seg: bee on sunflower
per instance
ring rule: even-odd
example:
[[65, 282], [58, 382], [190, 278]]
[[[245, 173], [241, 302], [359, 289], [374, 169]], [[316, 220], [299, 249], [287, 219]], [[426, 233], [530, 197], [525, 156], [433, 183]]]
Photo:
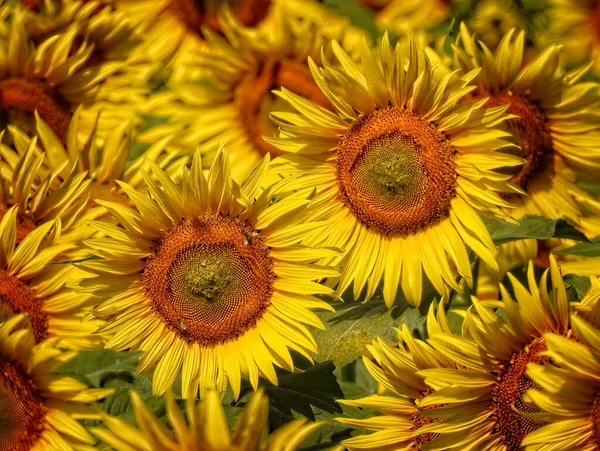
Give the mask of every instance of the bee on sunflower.
[[[102, 11], [96, 15], [88, 11], [86, 20], [73, 21], [51, 33], [35, 36], [30, 33], [29, 10], [20, 5], [3, 5], [3, 14], [6, 18], [6, 32], [0, 40], [0, 51], [5, 57], [0, 60], [0, 123], [4, 129], [8, 124], [16, 125], [30, 133], [34, 128], [33, 114], [36, 110], [62, 142], [66, 143], [70, 121], [74, 111], [82, 104], [80, 127], [83, 141], [88, 136], [94, 126], [103, 134], [126, 120], [138, 117], [149, 89], [146, 85], [150, 71], [147, 64], [134, 58], [123, 59], [129, 50], [131, 39], [117, 34], [113, 40], [107, 30], [113, 27], [119, 17], [106, 18]], [[79, 4], [83, 9], [91, 6]], [[97, 120], [100, 109], [102, 113]]]
[[[418, 403], [421, 408], [431, 407], [423, 415], [441, 420], [424, 425], [420, 432], [441, 434], [427, 445], [429, 450], [520, 450], [524, 438], [545, 423], [536, 416], [541, 407], [525, 394], [537, 385], [526, 373], [528, 366], [533, 363], [548, 366], [547, 344], [544, 337], [548, 332], [570, 337], [573, 327], [569, 315], [577, 307], [583, 312], [597, 309], [600, 290], [596, 289], [589, 292], [579, 305], [570, 305], [560, 271], [554, 258], [550, 256], [550, 266], [537, 285], [534, 276], [532, 263], [528, 268], [527, 276], [529, 288], [525, 288], [516, 278], [509, 274], [516, 301], [501, 284], [502, 301], [480, 301], [474, 298], [472, 307], [467, 313], [465, 320], [466, 334], [462, 337], [444, 333], [432, 335], [428, 341], [437, 351], [456, 362], [458, 368], [442, 372], [428, 369], [419, 372], [427, 385], [436, 390]], [[550, 275], [552, 290], [548, 290], [548, 275]]]
[[167, 135], [177, 136], [170, 144], [169, 149], [178, 154], [190, 154], [201, 144], [205, 163], [210, 164], [221, 142], [227, 142], [232, 160], [232, 172], [236, 180], [242, 180], [267, 153], [273, 156], [280, 153], [277, 148], [263, 140], [261, 136], [274, 136], [277, 130], [269, 117], [270, 113], [281, 108], [281, 102], [271, 91], [283, 87], [307, 97], [324, 107], [331, 108], [331, 104], [312, 79], [306, 60], [309, 55], [320, 60], [320, 49], [331, 38], [344, 39], [344, 46], [349, 47], [356, 41], [358, 31], [348, 32], [348, 24], [323, 6], [308, 2], [303, 10], [293, 3], [278, 2], [273, 8], [274, 15], [270, 30], [261, 32], [242, 26], [231, 13], [226, 11], [220, 16], [222, 28], [228, 39], [206, 29], [207, 48], [196, 54], [191, 66], [197, 67], [201, 76], [169, 81], [169, 91], [157, 94], [151, 114], [168, 117], [166, 123], [152, 128], [139, 136], [141, 141], [152, 142]]
[[382, 278], [384, 300], [389, 307], [394, 302], [399, 284], [411, 305], [420, 305], [423, 269], [439, 293], [448, 294], [448, 287], [458, 289], [457, 274], [472, 282], [467, 247], [495, 268], [495, 247], [478, 213], [509, 219], [503, 209], [511, 206], [496, 193], [515, 191], [499, 168], [522, 165], [522, 158], [500, 151], [512, 147], [506, 139], [510, 135], [496, 126], [511, 117], [506, 113], [507, 105], [484, 109], [482, 100], [459, 104], [459, 100], [476, 88], [469, 84], [479, 71], [440, 74], [410, 39], [408, 49], [398, 45], [392, 50], [386, 34], [377, 52], [362, 44], [360, 64], [355, 63], [336, 41], [331, 44], [337, 63], [324, 60], [322, 69], [309, 60], [314, 80], [335, 109], [330, 111], [284, 88], [276, 94], [289, 102], [296, 112], [274, 112], [271, 116], [281, 129], [280, 137], [264, 139], [286, 153], [272, 162], [275, 170], [296, 176], [289, 186], [298, 189], [317, 187], [315, 203], [308, 216], [308, 220], [329, 219], [337, 226], [306, 236], [307, 243], [319, 243], [347, 250], [335, 263], [344, 264], [337, 291], [340, 295], [352, 284], [355, 299], [367, 287], [365, 299], [370, 299]]
[[207, 392], [206, 398], [197, 404], [193, 398], [188, 399], [186, 408], [188, 423], [173, 397], [172, 390], [166, 392], [166, 408], [168, 419], [174, 431], [170, 431], [144, 404], [136, 392], [130, 392], [135, 418], [139, 428], [135, 428], [121, 419], [103, 414], [104, 427], [96, 427], [89, 430], [95, 435], [117, 451], [143, 451], [151, 449], [184, 449], [188, 451], [229, 451], [233, 449], [241, 451], [295, 451], [316, 430], [322, 426], [323, 422], [309, 424], [303, 419], [296, 419], [268, 434], [268, 421], [269, 401], [261, 390], [257, 391], [248, 402], [237, 420], [233, 433], [231, 434], [219, 395], [213, 390]]
[[[418, 372], [425, 369], [433, 369], [456, 368], [453, 360], [438, 352], [424, 341], [413, 338], [406, 325], [402, 325], [402, 329], [398, 330], [399, 348], [395, 348], [380, 339], [367, 347], [370, 359], [362, 358], [369, 372], [379, 384], [381, 393], [356, 400], [338, 400], [342, 404], [362, 408], [373, 408], [378, 410], [384, 415], [363, 419], [335, 418], [339, 423], [375, 431], [371, 434], [359, 435], [342, 442], [349, 451], [393, 449], [419, 449], [435, 438], [437, 434], [420, 434], [419, 427], [437, 420], [422, 416], [421, 412], [429, 409], [419, 407], [417, 402], [432, 392]], [[442, 333], [452, 333], [445, 316], [443, 300], [438, 307], [437, 319], [433, 303], [430, 307], [427, 319], [427, 330], [429, 334]], [[392, 395], [382, 395], [388, 390]]]
[[21, 327], [25, 321], [24, 315], [17, 315], [0, 326], [0, 418], [2, 425], [0, 432], [0, 449], [7, 450], [52, 451], [69, 451], [78, 450], [94, 444], [96, 440], [77, 420], [82, 419], [99, 419], [97, 412], [86, 404], [97, 401], [112, 393], [113, 389], [91, 389], [84, 383], [73, 378], [52, 374], [58, 367], [77, 355], [72, 352], [64, 352], [52, 347], [53, 343], [49, 342], [35, 345], [34, 334], [31, 329]]
[[235, 397], [239, 396], [242, 372], [248, 376], [253, 387], [257, 388], [259, 376], [277, 382], [274, 365], [293, 372], [294, 368], [289, 349], [293, 349], [309, 359], [317, 344], [303, 323], [323, 328], [321, 321], [310, 309], [333, 309], [314, 295], [329, 294], [334, 291], [313, 281], [338, 275], [336, 269], [311, 263], [338, 253], [337, 249], [305, 247], [299, 243], [307, 232], [322, 229], [330, 225], [327, 221], [298, 223], [296, 217], [311, 201], [304, 196], [284, 194], [285, 182], [260, 191], [269, 161], [265, 159], [240, 186], [231, 179], [227, 154], [223, 151], [218, 154], [207, 178], [204, 176], [200, 154], [196, 152], [190, 170], [184, 169], [181, 183], [177, 186], [156, 164], [148, 163], [157, 181], [148, 178], [146, 191], [138, 191], [125, 183], [118, 182], [135, 208], [114, 202], [97, 201], [114, 216], [116, 223], [95, 221], [92, 225], [103, 232], [91, 252], [102, 258], [81, 263], [82, 268], [98, 276], [82, 281], [82, 289], [101, 298], [92, 315], [107, 321], [97, 333], [108, 338], [106, 347], [116, 350], [140, 350], [145, 352], [139, 363], [138, 371], [142, 374], [158, 362], [153, 378], [153, 392], [162, 395], [181, 371], [183, 396], [187, 398], [213, 387], [221, 391], [230, 383]]
[[[599, 449], [600, 443], [599, 407], [600, 389], [600, 329], [600, 312], [597, 308], [577, 316], [571, 316], [572, 337], [546, 333], [545, 338], [548, 349], [545, 354], [554, 364], [544, 366], [530, 363], [527, 368], [527, 374], [537, 386], [526, 393], [545, 412], [536, 414], [536, 420], [548, 423], [527, 436], [521, 443], [525, 450], [551, 449], [557, 451], [583, 451]], [[600, 297], [600, 283], [597, 278], [590, 278], [592, 283], [590, 290]]]

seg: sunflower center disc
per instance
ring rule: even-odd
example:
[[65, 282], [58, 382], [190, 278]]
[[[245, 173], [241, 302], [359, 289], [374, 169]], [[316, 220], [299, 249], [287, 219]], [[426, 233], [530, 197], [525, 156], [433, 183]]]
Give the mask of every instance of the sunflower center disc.
[[[177, 16], [184, 22], [188, 29], [196, 33], [201, 34], [201, 29], [204, 24], [215, 31], [220, 32], [220, 25], [217, 16], [218, 7], [222, 4], [220, 0], [172, 0], [171, 7]], [[272, 0], [234, 0], [231, 5], [233, 13], [237, 20], [244, 26], [253, 27], [259, 24], [267, 15], [271, 6]]]
[[66, 142], [71, 115], [69, 111], [67, 102], [53, 89], [41, 82], [19, 78], [7, 78], [0, 81], [0, 107], [3, 117], [0, 122], [9, 122], [16, 123], [27, 131], [36, 134], [35, 123], [33, 119], [33, 114], [36, 109], [40, 116], [48, 125], [62, 142]]
[[273, 275], [269, 253], [260, 236], [246, 224], [236, 219], [222, 216], [214, 216], [187, 221], [168, 232], [157, 244], [155, 253], [148, 261], [144, 272], [143, 281], [153, 307], [171, 329], [176, 329], [186, 339], [197, 342], [205, 346], [221, 344], [237, 337], [254, 326], [270, 303]]
[[493, 398], [496, 415], [496, 425], [495, 430], [500, 436], [508, 451], [516, 451], [521, 450], [521, 443], [524, 437], [545, 423], [524, 417], [517, 412], [534, 413], [541, 411], [534, 403], [524, 401], [523, 397], [529, 389], [541, 388], [526, 374], [526, 367], [528, 363], [537, 363], [546, 364], [550, 359], [539, 354], [547, 349], [544, 341], [536, 341], [514, 356], [510, 363], [501, 371], [493, 391]]
[[272, 60], [259, 64], [257, 72], [246, 75], [240, 82], [234, 92], [234, 97], [239, 119], [252, 145], [264, 155], [268, 153], [274, 156], [282, 155], [282, 151], [263, 140], [262, 136], [273, 137], [278, 133], [268, 114], [286, 107], [282, 104], [278, 104], [279, 99], [272, 95], [271, 91], [283, 87], [318, 104], [323, 107], [330, 108], [331, 104], [315, 83], [306, 64], [288, 59], [283, 59], [278, 61]]
[[514, 184], [526, 189], [527, 185], [537, 174], [545, 169], [553, 152], [552, 138], [547, 128], [547, 119], [538, 106], [524, 96], [502, 93], [491, 96], [486, 106], [491, 107], [509, 104], [508, 112], [520, 116], [505, 122], [509, 132], [513, 135], [515, 142], [521, 149], [521, 156], [527, 161], [510, 180]]
[[[418, 430], [419, 428], [437, 421], [439, 421], [439, 419], [429, 417], [420, 415], [416, 412], [412, 414], [413, 426], [413, 431]], [[421, 450], [423, 446], [427, 444], [440, 435], [437, 433], [426, 433], [415, 436], [414, 440], [416, 449]], [[433, 405], [431, 406], [419, 407], [418, 412], [428, 411], [441, 405]]]
[[0, 270], [0, 323], [17, 314], [23, 313], [27, 314], [33, 330], [37, 344], [48, 336], [48, 330], [47, 315], [41, 308], [41, 306], [33, 291], [19, 279], [10, 275], [5, 270]]
[[31, 450], [44, 431], [46, 410], [41, 397], [32, 382], [22, 368], [8, 361], [2, 360], [0, 364], [0, 450], [17, 451], [26, 451]]
[[597, 394], [593, 404], [591, 416], [591, 422], [593, 426], [593, 440], [597, 447], [600, 447], [600, 393]]
[[[32, 231], [37, 227], [35, 223], [28, 215], [20, 213], [17, 213], [16, 238], [16, 243], [18, 244]], [[0, 222], [11, 207], [10, 206], [0, 202]]]
[[341, 195], [346, 204], [360, 221], [384, 234], [407, 235], [423, 229], [444, 217], [449, 210], [451, 201], [455, 196], [456, 178], [454, 152], [448, 139], [436, 129], [435, 125], [413, 113], [395, 108], [388, 108], [376, 112], [359, 120], [342, 139], [337, 150], [337, 177]]

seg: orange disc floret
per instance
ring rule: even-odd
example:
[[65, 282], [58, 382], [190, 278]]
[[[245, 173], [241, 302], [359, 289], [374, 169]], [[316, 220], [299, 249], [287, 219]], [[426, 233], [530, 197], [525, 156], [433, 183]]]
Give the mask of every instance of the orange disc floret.
[[14, 110], [24, 113], [33, 114], [36, 110], [42, 119], [46, 122], [61, 141], [65, 144], [71, 117], [67, 102], [52, 88], [39, 81], [29, 80], [22, 78], [15, 77], [0, 80], [0, 108], [9, 114]]
[[143, 276], [143, 282], [153, 308], [170, 328], [177, 331], [182, 337], [205, 346], [222, 344], [237, 337], [254, 326], [269, 305], [272, 292], [273, 271], [268, 249], [260, 236], [247, 224], [235, 218], [223, 216], [210, 216], [187, 221], [167, 232], [156, 244], [153, 255], [147, 261]]
[[528, 183], [534, 176], [547, 168], [549, 160], [553, 153], [552, 137], [547, 127], [547, 117], [534, 102], [523, 95], [514, 95], [504, 92], [490, 96], [486, 106], [493, 107], [509, 104], [508, 112], [519, 117], [504, 122], [508, 130], [513, 135], [515, 142], [521, 149], [521, 157], [528, 161], [513, 175], [510, 181], [514, 184], [526, 189]]
[[[430, 405], [426, 406], [418, 406], [416, 411], [412, 415], [413, 426], [413, 431], [418, 431], [419, 428], [437, 421], [439, 421], [439, 419], [422, 415], [418, 412], [425, 412], [441, 406], [442, 405]], [[426, 433], [422, 434], [419, 434], [414, 437], [414, 442], [416, 449], [421, 450], [422, 446], [426, 445], [441, 434], [436, 433]], [[433, 392], [432, 388], [422, 392], [419, 400], [424, 398]]]
[[36, 343], [43, 341], [48, 335], [48, 320], [47, 315], [42, 308], [34, 292], [21, 280], [11, 275], [6, 271], [0, 269], [0, 323], [16, 314], [25, 313], [28, 315], [34, 335]]
[[506, 364], [498, 376], [498, 380], [494, 387], [492, 397], [496, 414], [496, 429], [508, 451], [516, 451], [521, 450], [521, 443], [524, 437], [545, 423], [527, 417], [522, 414], [533, 413], [541, 411], [533, 402], [528, 402], [523, 399], [528, 390], [540, 387], [526, 374], [527, 363], [548, 363], [550, 359], [541, 355], [547, 349], [544, 340], [538, 339], [518, 353], [515, 354], [510, 362]]
[[354, 124], [342, 139], [337, 149], [337, 178], [342, 198], [357, 218], [369, 227], [374, 228], [385, 234], [406, 235], [416, 232], [438, 222], [449, 212], [451, 200], [455, 197], [456, 187], [455, 153], [448, 139], [436, 129], [435, 125], [410, 111], [389, 107], [362, 118]]
[[276, 130], [268, 116], [269, 111], [265, 107], [271, 95], [271, 91], [283, 86], [295, 93], [305, 97], [324, 107], [331, 107], [330, 102], [315, 83], [306, 64], [288, 59], [276, 60], [271, 59], [260, 64], [255, 72], [244, 76], [234, 91], [234, 100], [238, 113], [239, 120], [252, 144], [264, 155], [269, 154], [276, 157], [282, 154], [279, 149], [265, 141], [262, 137], [276, 135]]
[[0, 450], [15, 451], [29, 451], [41, 437], [45, 429], [47, 409], [44, 405], [44, 401], [27, 373], [16, 363], [1, 359], [0, 364]]
[[598, 393], [594, 401], [592, 408], [591, 419], [593, 426], [593, 439], [597, 447], [600, 447], [600, 393]]

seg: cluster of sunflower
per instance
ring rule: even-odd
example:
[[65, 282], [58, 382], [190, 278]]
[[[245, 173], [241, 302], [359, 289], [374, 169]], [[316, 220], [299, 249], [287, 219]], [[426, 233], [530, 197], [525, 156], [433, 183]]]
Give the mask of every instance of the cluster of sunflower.
[[[600, 3], [595, 0], [75, 0], [5, 0], [0, 5], [0, 451], [116, 450], [121, 451], [465, 450], [591, 451], [600, 449], [600, 207]], [[324, 355], [318, 347], [325, 342], [335, 352]]]

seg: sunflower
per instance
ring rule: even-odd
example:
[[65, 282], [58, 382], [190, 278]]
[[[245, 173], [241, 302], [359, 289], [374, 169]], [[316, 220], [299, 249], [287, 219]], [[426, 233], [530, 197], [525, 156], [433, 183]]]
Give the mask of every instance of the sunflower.
[[449, 17], [452, 0], [358, 0], [373, 9], [376, 13], [376, 22], [379, 29], [392, 31], [400, 35], [430, 30], [444, 22]]
[[141, 374], [158, 362], [154, 375], [153, 391], [162, 395], [181, 369], [184, 398], [213, 387], [223, 391], [229, 381], [237, 398], [240, 390], [241, 373], [247, 374], [255, 388], [261, 375], [276, 384], [275, 365], [290, 371], [294, 370], [288, 347], [309, 358], [317, 345], [303, 323], [324, 327], [310, 308], [332, 308], [313, 295], [329, 293], [333, 290], [312, 281], [339, 274], [332, 268], [314, 265], [310, 262], [339, 253], [334, 249], [313, 249], [298, 244], [307, 231], [321, 230], [330, 224], [324, 221], [296, 223], [295, 215], [300, 214], [310, 201], [298, 195], [284, 195], [285, 182], [258, 193], [268, 165], [266, 158], [240, 186], [231, 179], [227, 155], [220, 151], [206, 180], [203, 174], [200, 153], [194, 156], [191, 170], [185, 170], [182, 183], [178, 186], [154, 163], [150, 167], [158, 181], [146, 178], [148, 193], [135, 190], [124, 182], [118, 182], [136, 208], [108, 201], [97, 201], [117, 219], [117, 224], [93, 221], [92, 225], [105, 236], [96, 240], [91, 252], [102, 258], [81, 263], [82, 267], [99, 276], [83, 281], [81, 289], [103, 298], [93, 314], [108, 321], [98, 333], [109, 338], [106, 347], [116, 350], [143, 350], [138, 369]]
[[493, 191], [511, 191], [507, 176], [496, 172], [497, 168], [522, 164], [522, 158], [497, 151], [511, 146], [504, 138], [510, 135], [494, 127], [507, 118], [504, 106], [484, 110], [482, 100], [458, 105], [458, 100], [475, 88], [468, 83], [477, 73], [440, 75], [418, 51], [412, 40], [407, 51], [398, 45], [392, 50], [386, 34], [379, 52], [372, 51], [363, 43], [360, 64], [355, 64], [335, 40], [332, 47], [339, 64], [335, 66], [326, 60], [322, 69], [310, 62], [314, 79], [336, 110], [332, 112], [285, 89], [277, 93], [298, 112], [276, 112], [271, 115], [281, 128], [281, 137], [265, 139], [271, 144], [287, 153], [273, 162], [276, 170], [296, 176], [289, 186], [295, 189], [318, 188], [315, 203], [307, 217], [311, 220], [327, 218], [337, 226], [307, 236], [307, 242], [346, 249], [347, 253], [334, 261], [344, 265], [337, 291], [341, 295], [353, 281], [356, 299], [367, 284], [366, 299], [370, 299], [382, 277], [384, 298], [389, 307], [394, 301], [399, 283], [411, 305], [420, 305], [423, 269], [439, 293], [447, 294], [449, 286], [458, 290], [457, 273], [472, 282], [467, 246], [495, 268], [495, 246], [477, 212], [508, 219], [500, 208], [511, 206]]
[[332, 106], [312, 79], [306, 60], [309, 55], [319, 59], [321, 46], [333, 38], [344, 38], [344, 46], [351, 47], [357, 40], [355, 35], [346, 33], [348, 24], [324, 7], [310, 2], [302, 2], [307, 8], [301, 8], [295, 3], [278, 2], [272, 7], [275, 15], [268, 33], [241, 26], [230, 12], [221, 15], [221, 25], [228, 39], [206, 29], [207, 49], [197, 53], [191, 66], [196, 67], [203, 78], [190, 76], [180, 81], [172, 80], [168, 83], [169, 91], [155, 95], [153, 114], [170, 118], [166, 123], [150, 129], [139, 137], [143, 142], [152, 142], [167, 135], [174, 135], [178, 138], [171, 142], [169, 149], [179, 154], [191, 154], [200, 143], [206, 164], [210, 164], [221, 142], [227, 142], [232, 156], [232, 172], [236, 180], [242, 180], [265, 154], [277, 155], [278, 149], [261, 139], [263, 135], [274, 137], [276, 130], [268, 115], [281, 107], [280, 102], [270, 91], [283, 87], [309, 98], [326, 108]]
[[[70, 122], [66, 146], [40, 116], [35, 113], [35, 137], [31, 137], [18, 128], [9, 125], [9, 130], [15, 144], [14, 149], [7, 147], [4, 151], [8, 161], [19, 161], [19, 157], [31, 159], [42, 158], [43, 162], [37, 170], [39, 179], [44, 180], [49, 171], [59, 175], [57, 181], [72, 174], [82, 184], [80, 189], [73, 188], [61, 198], [56, 196], [55, 202], [76, 203], [78, 208], [82, 213], [77, 221], [71, 221], [63, 224], [63, 234], [67, 233], [72, 240], [88, 238], [93, 234], [87, 226], [88, 221], [106, 215], [106, 210], [97, 204], [95, 200], [106, 200], [115, 202], [128, 203], [128, 199], [116, 181], [121, 180], [136, 188], [142, 188], [144, 184], [144, 173], [145, 165], [148, 160], [154, 161], [172, 177], [177, 180], [181, 173], [181, 168], [189, 162], [189, 158], [177, 158], [173, 153], [167, 153], [163, 150], [172, 137], [166, 137], [152, 144], [130, 164], [130, 155], [136, 138], [132, 122], [123, 122], [108, 133], [101, 144], [94, 127], [88, 139], [82, 144], [77, 138], [81, 109], [74, 112]], [[25, 201], [39, 189], [38, 184], [14, 184], [25, 188], [19, 199], [23, 199], [21, 207], [25, 216], [30, 217], [33, 223], [39, 221], [34, 208], [29, 208]], [[18, 178], [18, 172], [22, 171], [22, 163], [14, 163], [4, 168], [4, 178], [8, 181]], [[50, 193], [58, 189], [58, 184], [48, 183]], [[32, 152], [35, 156], [26, 156]]]
[[74, 247], [73, 243], [60, 243], [60, 221], [49, 221], [35, 228], [17, 245], [18, 225], [18, 208], [14, 205], [4, 215], [0, 223], [0, 324], [17, 314], [26, 313], [30, 321], [36, 344], [48, 339], [59, 339], [60, 345], [67, 348], [97, 348], [101, 346], [101, 338], [91, 335], [101, 323], [99, 320], [82, 323], [84, 306], [90, 307], [91, 296], [75, 292], [66, 286], [86, 274], [68, 264], [55, 264], [64, 258], [64, 254]]
[[[454, 360], [460, 368], [442, 373], [431, 370], [419, 371], [428, 386], [437, 388], [435, 392], [421, 400], [418, 404], [421, 409], [431, 408], [423, 415], [441, 420], [423, 426], [422, 432], [441, 434], [427, 445], [429, 450], [520, 450], [522, 439], [544, 423], [529, 415], [540, 411], [539, 406], [523, 395], [536, 384], [525, 374], [529, 363], [548, 364], [544, 334], [551, 332], [565, 336], [571, 333], [569, 314], [571, 309], [557, 262], [550, 256], [550, 269], [546, 271], [537, 286], [533, 272], [533, 264], [529, 265], [527, 275], [529, 290], [509, 274], [516, 301], [501, 284], [502, 301], [480, 301], [474, 298], [472, 307], [465, 317], [466, 337], [460, 337], [444, 333], [432, 335], [429, 342], [437, 351]], [[583, 311], [597, 308], [600, 290], [593, 290], [580, 302]], [[548, 273], [552, 284], [552, 291], [547, 290]]]
[[[90, 183], [85, 173], [78, 173], [74, 163], [70, 164], [61, 154], [55, 151], [62, 145], [35, 112], [36, 119], [45, 150], [39, 149], [37, 136], [31, 139], [14, 127], [10, 127], [13, 146], [0, 144], [0, 219], [2, 219], [12, 207], [16, 207], [17, 226], [16, 231], [16, 242], [20, 243], [30, 232], [43, 223], [59, 219], [61, 228], [60, 239], [61, 243], [73, 243], [85, 235], [83, 219], [81, 213], [89, 200], [89, 194], [85, 195]], [[64, 251], [72, 256], [76, 249], [70, 248]], [[6, 134], [2, 132], [0, 138], [3, 142]]]
[[[530, 390], [527, 395], [546, 412], [537, 415], [539, 419], [549, 423], [528, 435], [522, 443], [525, 450], [579, 451], [590, 451], [598, 449], [600, 445], [599, 405], [600, 389], [600, 336], [598, 310], [592, 315], [588, 314], [586, 320], [576, 316], [570, 317], [575, 339], [553, 334], [544, 335], [548, 349], [545, 354], [555, 364], [543, 366], [530, 363], [527, 369], [528, 376], [544, 391]], [[592, 289], [596, 291], [596, 296], [600, 296], [600, 284], [597, 278], [592, 278]]]
[[245, 26], [256, 28], [269, 28], [275, 5], [282, 2], [295, 3], [304, 0], [116, 0], [115, 5], [117, 9], [122, 11], [142, 22], [148, 22], [149, 26], [145, 29], [145, 43], [144, 50], [153, 61], [174, 63], [172, 69], [177, 71], [176, 64], [186, 60], [186, 54], [194, 52], [204, 46], [203, 38], [205, 27], [217, 32], [222, 32], [218, 17], [221, 10], [229, 8], [239, 22]]
[[93, 445], [95, 440], [76, 419], [95, 419], [99, 417], [93, 409], [85, 405], [103, 398], [111, 393], [113, 389], [89, 389], [87, 385], [75, 379], [52, 374], [54, 370], [68, 360], [76, 356], [76, 353], [64, 352], [52, 347], [52, 342], [35, 345], [34, 335], [31, 329], [20, 327], [24, 320], [24, 315], [17, 315], [0, 326], [0, 408], [0, 449], [7, 450], [52, 451], [67, 451], [77, 449], [84, 449], [86, 445]]
[[143, 39], [143, 35], [139, 22], [122, 12], [115, 10], [114, 6], [100, 0], [53, 0], [49, 1], [37, 0], [23, 0], [19, 1], [27, 8], [23, 11], [25, 26], [28, 34], [35, 40], [43, 39], [49, 35], [65, 32], [73, 22], [78, 24], [79, 38], [88, 40], [95, 47], [90, 60], [97, 61], [101, 59], [108, 60], [126, 60], [128, 53], [136, 49]]
[[[407, 326], [403, 324], [402, 329], [398, 330], [399, 348], [394, 348], [379, 338], [367, 349], [374, 361], [363, 358], [368, 371], [379, 384], [381, 393], [356, 400], [338, 400], [342, 404], [362, 408], [373, 408], [379, 410], [383, 415], [365, 419], [336, 418], [338, 422], [352, 426], [377, 431], [372, 434], [356, 436], [343, 442], [348, 450], [397, 450], [419, 449], [435, 438], [435, 434], [419, 434], [419, 427], [437, 420], [421, 416], [421, 411], [416, 402], [429, 394], [431, 390], [424, 382], [418, 371], [426, 369], [437, 369], [441, 371], [446, 368], [454, 368], [453, 360], [447, 358], [423, 341], [413, 338]], [[433, 303], [430, 307], [427, 319], [427, 329], [430, 334], [443, 332], [452, 333], [444, 314], [443, 302], [438, 305], [438, 316], [436, 320]], [[383, 395], [386, 390], [397, 396]]]
[[474, 31], [476, 35], [488, 48], [495, 49], [503, 38], [512, 28], [521, 29], [526, 29], [526, 22], [519, 7], [513, 0], [481, 0], [474, 3], [476, 4], [471, 6], [471, 13], [467, 23], [470, 28]]
[[117, 451], [140, 451], [164, 449], [173, 450], [184, 449], [188, 451], [231, 451], [295, 451], [322, 423], [307, 424], [306, 420], [298, 419], [288, 423], [268, 435], [268, 419], [269, 401], [261, 390], [257, 391], [248, 402], [237, 420], [233, 434], [230, 431], [219, 395], [213, 390], [208, 391], [206, 398], [197, 404], [193, 398], [187, 400], [187, 423], [180, 408], [173, 398], [172, 390], [168, 390], [166, 396], [166, 410], [169, 422], [175, 432], [170, 431], [144, 404], [136, 392], [131, 392], [131, 398], [138, 429], [120, 419], [103, 414], [104, 428], [92, 428], [91, 432]]
[[461, 23], [460, 46], [455, 49], [455, 66], [464, 70], [482, 69], [476, 80], [478, 87], [470, 96], [479, 99], [487, 99], [487, 106], [510, 105], [507, 111], [519, 117], [505, 123], [520, 148], [520, 154], [527, 162], [512, 176], [511, 181], [525, 191], [527, 196], [511, 196], [508, 200], [518, 206], [510, 213], [517, 219], [526, 214], [538, 215], [553, 219], [564, 218], [592, 236], [595, 229], [600, 232], [600, 227], [587, 217], [590, 210], [600, 211], [600, 204], [576, 185], [577, 181], [597, 180], [600, 175], [600, 156], [596, 144], [600, 138], [597, 120], [597, 111], [599, 104], [599, 85], [594, 82], [577, 82], [585, 74], [586, 68], [566, 74], [560, 71], [558, 64], [560, 50], [559, 46], [550, 46], [531, 62], [523, 67], [524, 33], [511, 30], [502, 39], [496, 52], [492, 53], [484, 47], [482, 52], [465, 26]]
[[564, 46], [563, 56], [569, 64], [580, 64], [592, 60], [594, 73], [600, 74], [600, 4], [595, 0], [549, 0], [550, 7], [549, 12], [550, 32], [555, 41]]
[[[85, 139], [94, 125], [100, 110], [101, 114], [96, 126], [100, 132], [104, 133], [126, 120], [138, 117], [149, 89], [145, 84], [150, 75], [149, 65], [137, 58], [122, 59], [133, 39], [129, 36], [111, 35], [107, 30], [118, 32], [120, 28], [112, 29], [120, 18], [104, 14], [105, 8], [94, 15], [89, 11], [87, 21], [75, 21], [47, 35], [32, 36], [28, 30], [31, 12], [20, 5], [2, 7], [10, 13], [7, 34], [0, 39], [0, 51], [4, 56], [0, 61], [0, 123], [4, 127], [8, 124], [15, 124], [28, 131], [33, 130], [33, 114], [35, 110], [65, 144], [72, 113], [82, 104], [81, 139]], [[118, 44], [125, 44], [125, 50], [118, 48]], [[82, 8], [93, 6], [80, 3]]]
[[502, 282], [507, 273], [515, 268], [525, 266], [531, 259], [538, 267], [549, 268], [549, 256], [552, 254], [560, 267], [563, 274], [574, 274], [582, 276], [600, 275], [600, 257], [589, 257], [574, 255], [563, 255], [560, 251], [579, 243], [573, 240], [552, 238], [547, 240], [539, 240], [529, 239], [515, 241], [499, 245], [497, 259], [500, 270], [493, 270], [484, 263], [479, 263], [476, 295], [481, 299], [497, 299], [498, 293], [498, 284]]

